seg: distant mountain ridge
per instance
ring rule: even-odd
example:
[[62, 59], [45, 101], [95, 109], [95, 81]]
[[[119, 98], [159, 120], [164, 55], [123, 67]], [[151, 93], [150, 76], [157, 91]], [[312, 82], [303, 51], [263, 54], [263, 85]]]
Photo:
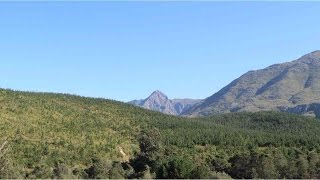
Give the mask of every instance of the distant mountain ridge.
[[148, 98], [140, 100], [135, 100], [128, 102], [131, 104], [142, 107], [146, 109], [152, 110], [172, 115], [179, 115], [181, 114], [188, 109], [194, 106], [195, 104], [200, 102], [202, 100], [186, 99], [169, 99], [168, 96], [161, 92], [162, 91], [157, 90], [152, 93]]
[[303, 56], [300, 58], [291, 62], [273, 65], [261, 70], [253, 71], [249, 71], [216, 93], [206, 99], [202, 102], [195, 105], [182, 113], [185, 116], [204, 116], [222, 113], [248, 111], [266, 111], [268, 110], [283, 111], [300, 114], [306, 114], [314, 116], [319, 116], [320, 92], [320, 51], [318, 50]]

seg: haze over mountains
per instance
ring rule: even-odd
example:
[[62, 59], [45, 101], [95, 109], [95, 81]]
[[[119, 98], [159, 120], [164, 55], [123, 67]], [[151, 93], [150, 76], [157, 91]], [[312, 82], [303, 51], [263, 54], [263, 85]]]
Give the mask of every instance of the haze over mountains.
[[174, 100], [169, 100], [164, 94], [157, 91], [148, 98], [144, 100], [130, 102], [145, 108], [162, 112], [168, 114], [188, 116], [205, 116], [215, 114], [234, 112], [249, 111], [255, 112], [258, 111], [281, 111], [320, 117], [320, 51], [318, 50], [303, 56], [296, 60], [285, 63], [272, 65], [264, 69], [253, 71], [249, 71], [213, 95], [203, 100], [192, 100], [188, 101]]

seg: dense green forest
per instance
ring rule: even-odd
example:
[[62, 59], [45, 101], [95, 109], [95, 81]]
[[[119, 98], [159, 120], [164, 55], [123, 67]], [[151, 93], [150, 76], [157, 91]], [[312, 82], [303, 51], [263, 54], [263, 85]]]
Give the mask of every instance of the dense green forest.
[[320, 120], [312, 118], [289, 114], [272, 112], [244, 113], [227, 114], [203, 118], [185, 118], [166, 115], [146, 110], [120, 102], [102, 99], [87, 98], [63, 94], [37, 93], [20, 92], [0, 89], [0, 178], [149, 178], [279, 178], [320, 178]]

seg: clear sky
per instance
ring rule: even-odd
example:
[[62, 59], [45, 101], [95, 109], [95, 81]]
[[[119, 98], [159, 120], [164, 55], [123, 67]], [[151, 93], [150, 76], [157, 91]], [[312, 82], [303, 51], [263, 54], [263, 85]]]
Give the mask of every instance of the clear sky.
[[185, 2], [54, 2], [12, 3], [0, 2], [0, 87], [21, 90], [71, 93], [85, 96], [100, 97], [125, 101], [133, 99], [145, 98], [154, 90], [161, 90], [171, 98], [204, 98], [210, 96], [242, 74], [250, 70], [262, 68], [272, 64], [293, 60], [304, 54], [320, 49], [320, 2]]

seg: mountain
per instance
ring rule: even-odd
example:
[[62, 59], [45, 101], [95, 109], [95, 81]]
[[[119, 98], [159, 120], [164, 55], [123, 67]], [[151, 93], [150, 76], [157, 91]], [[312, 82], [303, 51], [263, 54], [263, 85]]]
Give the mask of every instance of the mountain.
[[[0, 89], [0, 179], [127, 179], [131, 178], [184, 179], [216, 179], [232, 178], [239, 179], [250, 178], [254, 179], [275, 178], [297, 179], [302, 178], [319, 178], [319, 172], [312, 170], [320, 168], [320, 132], [320, 122], [314, 118], [275, 112], [236, 113], [197, 118], [186, 118], [166, 115], [162, 113], [147, 110], [125, 103], [103, 99], [88, 98], [64, 94], [22, 92]], [[300, 171], [302, 163], [304, 167], [313, 167]]]
[[311, 116], [314, 116], [320, 118], [320, 103], [312, 103], [310, 104], [306, 104], [300, 105], [293, 107], [279, 107], [280, 111], [287, 112], [291, 113], [300, 114]]
[[189, 99], [185, 98], [187, 99], [175, 99], [171, 100], [173, 105], [176, 112], [176, 115], [180, 115], [185, 111], [192, 107], [196, 104], [202, 101], [203, 100], [195, 99]]
[[135, 100], [128, 102], [131, 104], [142, 107], [146, 109], [147, 109], [160, 112], [167, 114], [174, 115], [179, 115], [185, 111], [201, 101], [202, 100], [186, 99], [176, 99], [170, 100], [165, 94], [160, 91], [157, 90], [152, 93], [148, 98], [141, 100]]
[[[260, 70], [254, 71], [249, 71], [219, 91], [183, 113], [183, 115], [198, 116], [204, 116], [212, 114], [247, 111], [266, 111], [270, 110], [279, 111], [285, 111], [297, 113], [305, 113], [315, 116], [319, 113], [314, 112], [314, 108], [308, 108], [311, 104], [320, 102], [320, 51], [314, 51], [294, 61], [280, 64], [276, 64]], [[305, 107], [302, 112], [301, 107]]]

